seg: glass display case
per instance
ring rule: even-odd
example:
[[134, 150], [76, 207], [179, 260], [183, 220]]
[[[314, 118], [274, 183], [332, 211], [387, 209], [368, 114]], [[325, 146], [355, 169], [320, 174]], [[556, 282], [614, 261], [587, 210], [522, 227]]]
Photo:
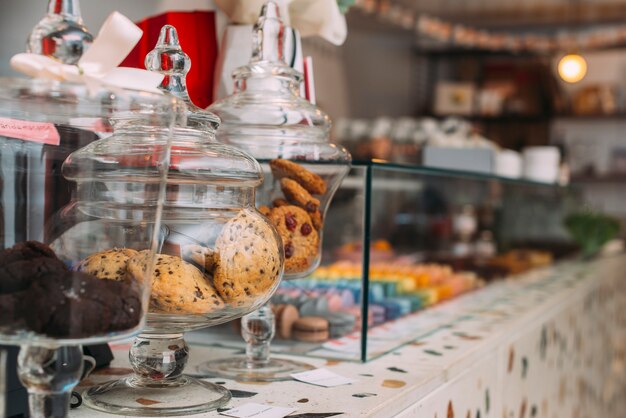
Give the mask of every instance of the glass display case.
[[[368, 361], [455, 320], [447, 314], [438, 315], [437, 305], [458, 297], [473, 298], [472, 292], [496, 280], [513, 280], [516, 274], [551, 264], [564, 257], [574, 256], [576, 249], [563, 226], [565, 216], [582, 205], [578, 189], [524, 180], [515, 180], [480, 174], [374, 161], [361, 162], [355, 161], [350, 173], [343, 182], [327, 214], [321, 267], [306, 278], [282, 283], [272, 300], [277, 321], [275, 352], [357, 361]], [[193, 336], [195, 342], [240, 347], [234, 324]]]

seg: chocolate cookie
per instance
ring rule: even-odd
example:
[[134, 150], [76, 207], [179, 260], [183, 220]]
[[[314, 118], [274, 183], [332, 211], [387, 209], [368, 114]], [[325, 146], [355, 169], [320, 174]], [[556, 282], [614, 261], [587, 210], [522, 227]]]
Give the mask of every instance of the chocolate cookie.
[[0, 254], [0, 265], [4, 266], [12, 262], [22, 260], [28, 260], [42, 257], [51, 258], [57, 258], [53, 250], [49, 246], [37, 241], [25, 241], [14, 245], [13, 247], [3, 250]]
[[13, 260], [16, 260], [0, 267], [0, 294], [7, 294], [27, 289], [33, 281], [39, 280], [47, 274], [56, 272], [61, 273], [68, 271], [64, 263], [57, 258], [37, 256], [37, 253], [31, 253], [37, 258]]
[[33, 283], [24, 298], [24, 304], [29, 307], [24, 313], [27, 326], [35, 332], [58, 338], [81, 338], [133, 329], [139, 324], [142, 312], [140, 293], [136, 285], [108, 280], [100, 280], [83, 272], [67, 271], [63, 274], [52, 273]]
[[276, 227], [278, 232], [282, 239], [285, 253], [285, 272], [290, 273], [301, 272], [307, 270], [318, 254], [319, 248], [319, 236], [312, 224], [311, 218], [307, 212], [296, 206], [284, 206], [272, 209], [269, 218]]
[[15, 322], [22, 316], [22, 312], [20, 308], [20, 301], [23, 300], [23, 296], [24, 292], [18, 292], [10, 294], [0, 294], [0, 327], [7, 326], [14, 327], [16, 326]]
[[214, 275], [214, 281], [216, 288], [222, 297], [228, 302], [242, 305], [251, 297], [263, 294], [278, 283], [281, 273], [281, 262], [279, 241], [271, 227], [259, 216], [253, 212], [244, 210], [226, 223], [216, 242], [216, 250], [220, 256]]
[[183, 246], [182, 255], [184, 260], [192, 263], [205, 273], [212, 275], [217, 261], [217, 255], [213, 249], [194, 244]]
[[[205, 314], [222, 308], [223, 302], [208, 279], [198, 268], [176, 256], [158, 254], [152, 276], [152, 288], [150, 302], [150, 311], [158, 313], [191, 314]], [[149, 251], [145, 250], [140, 252], [128, 261], [128, 272], [132, 277], [139, 278], [144, 277], [147, 266]]]
[[289, 178], [296, 181], [310, 193], [315, 194], [324, 194], [326, 191], [326, 183], [320, 176], [305, 169], [298, 164], [288, 160], [282, 159], [273, 159], [269, 164], [275, 178], [281, 179], [284, 178]]
[[283, 178], [281, 181], [281, 189], [288, 201], [304, 209], [308, 212], [313, 212], [318, 210], [320, 204], [319, 200], [311, 196], [309, 192], [294, 180], [287, 178]]
[[91, 255], [82, 260], [74, 269], [77, 271], [90, 274], [100, 279], [106, 279], [118, 281], [122, 281], [126, 279], [127, 264], [131, 258], [139, 253], [136, 250], [124, 248], [107, 250], [99, 252]]

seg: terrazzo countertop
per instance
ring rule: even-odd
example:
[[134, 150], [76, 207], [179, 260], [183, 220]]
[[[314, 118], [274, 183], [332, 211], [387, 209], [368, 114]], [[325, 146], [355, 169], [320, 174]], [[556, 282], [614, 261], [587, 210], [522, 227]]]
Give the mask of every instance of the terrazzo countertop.
[[[418, 413], [417, 405], [437, 393], [439, 389], [465, 376], [474, 365], [489, 361], [493, 353], [512, 344], [513, 339], [538, 326], [591, 292], [604, 281], [615, 280], [616, 273], [626, 271], [626, 256], [620, 255], [588, 263], [570, 262], [531, 272], [517, 278], [499, 282], [440, 306], [432, 314], [426, 311], [417, 315], [423, 320], [431, 314], [440, 318], [443, 311], [450, 319], [444, 326], [439, 325], [429, 334], [365, 364], [313, 358], [305, 358], [311, 365], [326, 368], [345, 377], [356, 379], [357, 383], [330, 388], [319, 387], [295, 381], [268, 383], [246, 383], [217, 378], [205, 380], [221, 384], [232, 391], [233, 398], [228, 407], [235, 407], [250, 402], [297, 408], [293, 416], [316, 418], [338, 415], [356, 417], [425, 416], [430, 418], [434, 415]], [[492, 416], [502, 416], [495, 405], [501, 406], [496, 387], [489, 388], [486, 376], [478, 385], [481, 391], [480, 399], [474, 400], [479, 406], [466, 413], [454, 405], [469, 402], [461, 399], [455, 400], [454, 393], [446, 393], [446, 402], [436, 406], [434, 417], [454, 417], [456, 409], [458, 417], [482, 418]], [[82, 385], [89, 385], [120, 377], [129, 373], [128, 352], [129, 344], [113, 345], [115, 359], [112, 365], [91, 375]], [[203, 346], [193, 344], [187, 371], [193, 371], [198, 363], [211, 359], [227, 357], [237, 350]], [[70, 417], [77, 418], [113, 416], [91, 410], [83, 406], [70, 412]], [[517, 409], [514, 417], [539, 417], [539, 407], [528, 407], [528, 415], [524, 402], [523, 413]], [[531, 344], [538, 357], [541, 353], [545, 329], [540, 334], [541, 341]], [[521, 376], [525, 379], [529, 364], [535, 357], [525, 357]], [[518, 359], [508, 351], [509, 373]], [[223, 416], [215, 412], [193, 415], [197, 417]], [[280, 357], [302, 360], [304, 358], [280, 354]], [[479, 369], [488, 373], [491, 365]]]

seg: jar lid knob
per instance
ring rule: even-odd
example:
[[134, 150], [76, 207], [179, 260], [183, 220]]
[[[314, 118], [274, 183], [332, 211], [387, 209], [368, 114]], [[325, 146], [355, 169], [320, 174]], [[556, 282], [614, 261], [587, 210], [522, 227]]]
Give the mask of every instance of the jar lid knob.
[[182, 50], [176, 28], [171, 25], [164, 25], [161, 29], [157, 43], [154, 49], [147, 54], [144, 63], [147, 70], [163, 74], [164, 78], [159, 88], [164, 91], [168, 92], [186, 103], [187, 111], [187, 118], [186, 125], [189, 127], [214, 130], [218, 128], [220, 122], [219, 118], [212, 113], [196, 106], [191, 100], [186, 84], [186, 76], [190, 69], [191, 65], [191, 61], [188, 55]]
[[186, 85], [186, 75], [189, 71], [191, 66], [191, 61], [189, 57], [181, 48], [177, 31], [175, 27], [171, 25], [164, 25], [161, 29], [159, 37], [155, 48], [146, 55], [144, 64], [147, 70], [163, 74], [164, 78], [159, 88], [172, 94], [188, 103], [191, 103]]
[[285, 27], [283, 22], [280, 17], [279, 7], [275, 1], [268, 1], [263, 6], [259, 18], [255, 24], [253, 30], [253, 49], [251, 62], [258, 62], [262, 61], [280, 63], [284, 64], [283, 47], [285, 32]]
[[84, 25], [80, 10], [79, 0], [49, 0], [47, 15], [42, 18], [32, 30], [27, 41], [26, 52], [54, 57], [64, 64], [76, 65], [85, 51], [89, 48], [93, 41], [93, 36]]

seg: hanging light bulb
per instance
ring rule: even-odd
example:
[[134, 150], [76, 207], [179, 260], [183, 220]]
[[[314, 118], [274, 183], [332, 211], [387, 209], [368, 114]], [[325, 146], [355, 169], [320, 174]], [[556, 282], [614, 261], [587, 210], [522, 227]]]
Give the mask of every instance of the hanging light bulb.
[[568, 54], [561, 58], [557, 67], [559, 76], [566, 82], [571, 83], [575, 83], [581, 81], [585, 76], [587, 72], [587, 64], [585, 59], [580, 54], [572, 53], [573, 54]]

